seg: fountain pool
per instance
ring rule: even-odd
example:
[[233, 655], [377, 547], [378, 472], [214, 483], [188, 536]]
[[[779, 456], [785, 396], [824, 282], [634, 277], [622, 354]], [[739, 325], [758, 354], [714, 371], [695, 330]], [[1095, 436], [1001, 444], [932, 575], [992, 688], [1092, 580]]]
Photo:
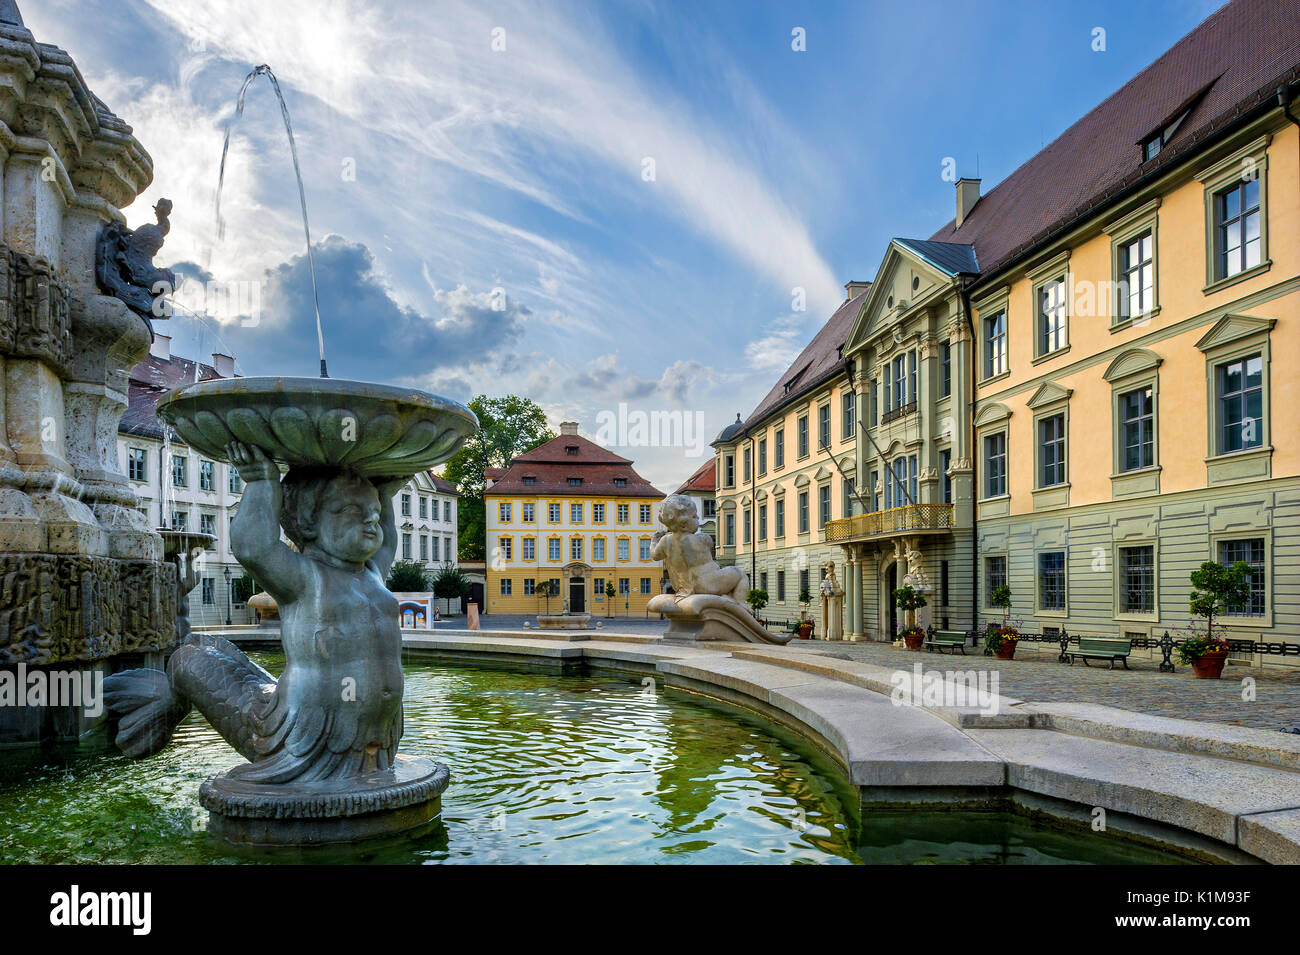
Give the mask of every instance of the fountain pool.
[[[1114, 838], [1046, 827], [1009, 814], [934, 812], [863, 814], [838, 768], [811, 745], [747, 713], [672, 689], [652, 692], [625, 674], [566, 675], [479, 666], [407, 664], [404, 752], [445, 760], [454, 768], [440, 820], [425, 832], [396, 841], [310, 849], [233, 849], [208, 835], [197, 795], [201, 781], [242, 761], [196, 712], [181, 725], [171, 746], [151, 760], [132, 761], [103, 745], [0, 751], [0, 863], [181, 863], [333, 861], [412, 863], [737, 863], [749, 862], [1034, 863], [1170, 863], [1184, 860]], [[261, 652], [257, 661], [278, 674], [283, 657]]]

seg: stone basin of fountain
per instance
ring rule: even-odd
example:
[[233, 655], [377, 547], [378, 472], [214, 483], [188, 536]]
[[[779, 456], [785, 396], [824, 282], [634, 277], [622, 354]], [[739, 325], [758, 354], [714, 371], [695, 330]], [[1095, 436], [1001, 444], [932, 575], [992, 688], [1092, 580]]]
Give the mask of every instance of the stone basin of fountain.
[[557, 614], [537, 614], [537, 621], [540, 629], [590, 629], [590, 613], [565, 612]]

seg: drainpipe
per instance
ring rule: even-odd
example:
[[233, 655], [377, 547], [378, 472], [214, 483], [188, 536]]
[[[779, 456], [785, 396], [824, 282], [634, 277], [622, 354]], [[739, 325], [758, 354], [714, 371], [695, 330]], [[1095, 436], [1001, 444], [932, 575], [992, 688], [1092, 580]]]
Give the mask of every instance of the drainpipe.
[[1290, 104], [1291, 100], [1288, 86], [1283, 86], [1278, 88], [1277, 95], [1278, 104], [1288, 119], [1300, 129], [1300, 118], [1298, 118], [1290, 112]]
[[977, 528], [978, 500], [978, 451], [973, 423], [975, 408], [975, 376], [978, 364], [975, 358], [977, 342], [970, 304], [967, 278], [959, 278], [959, 310], [964, 311], [966, 322], [971, 338], [971, 359], [968, 365], [968, 377], [970, 384], [968, 404], [968, 429], [970, 445], [972, 509], [971, 514], [972, 592], [971, 598], [972, 608], [971, 630], [974, 634], [978, 627], [978, 579], [979, 573]]

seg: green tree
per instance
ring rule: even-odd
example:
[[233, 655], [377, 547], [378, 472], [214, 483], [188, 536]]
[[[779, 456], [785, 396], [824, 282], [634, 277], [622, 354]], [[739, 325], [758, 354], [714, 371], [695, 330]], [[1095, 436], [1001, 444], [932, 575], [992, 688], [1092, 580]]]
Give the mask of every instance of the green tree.
[[1213, 637], [1213, 617], [1223, 614], [1229, 607], [1244, 605], [1249, 598], [1251, 568], [1244, 562], [1238, 561], [1230, 568], [1216, 562], [1208, 561], [1202, 563], [1198, 569], [1191, 572], [1190, 579], [1193, 589], [1190, 596], [1190, 612], [1207, 619], [1207, 636]]
[[615, 586], [611, 581], [607, 581], [604, 585], [604, 594], [606, 598], [607, 617], [612, 617], [613, 602], [617, 592]]
[[555, 437], [546, 425], [545, 412], [531, 399], [512, 395], [496, 398], [478, 395], [468, 405], [478, 418], [479, 428], [446, 464], [442, 476], [457, 486], [462, 495], [458, 507], [458, 548], [461, 561], [480, 561], [486, 559], [486, 525], [483, 495], [486, 483], [484, 474], [485, 468], [508, 467], [513, 458]]
[[769, 596], [766, 590], [756, 588], [749, 590], [746, 600], [755, 616], [769, 603]]
[[386, 583], [391, 592], [424, 592], [428, 590], [428, 582], [423, 568], [418, 562], [402, 560], [393, 563]]
[[535, 594], [541, 596], [545, 599], [546, 613], [549, 614], [549, 599], [559, 595], [560, 589], [558, 582], [550, 579], [542, 581], [536, 585]]
[[450, 614], [450, 601], [468, 595], [470, 591], [470, 582], [467, 576], [457, 567], [449, 563], [444, 563], [435, 574], [431, 582], [433, 592], [436, 598], [447, 600], [447, 609]]
[[893, 597], [897, 607], [907, 613], [907, 621], [909, 629], [915, 626], [915, 611], [927, 605], [927, 600], [924, 595], [917, 591], [912, 586], [908, 585], [893, 591]]

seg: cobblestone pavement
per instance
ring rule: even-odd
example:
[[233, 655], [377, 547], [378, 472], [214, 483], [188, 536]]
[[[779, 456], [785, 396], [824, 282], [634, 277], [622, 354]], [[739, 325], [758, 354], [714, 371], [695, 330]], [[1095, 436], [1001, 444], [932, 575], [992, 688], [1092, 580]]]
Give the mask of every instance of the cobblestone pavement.
[[[1101, 662], [1066, 664], [1057, 662], [1057, 646], [1020, 644], [1012, 661], [1001, 661], [967, 648], [966, 656], [912, 651], [878, 643], [830, 643], [822, 641], [795, 641], [790, 645], [838, 657], [909, 669], [919, 661], [927, 671], [997, 669], [999, 677], [999, 693], [1028, 702], [1071, 702], [1104, 704], [1153, 715], [1276, 729], [1300, 728], [1300, 668], [1252, 668], [1229, 665], [1220, 680], [1195, 679], [1189, 667], [1179, 665], [1173, 674], [1158, 671], [1160, 656], [1138, 658], [1139, 650], [1129, 661], [1130, 670], [1110, 670]], [[1254, 700], [1245, 701], [1247, 677], [1254, 681]]]
[[[1014, 661], [1000, 661], [968, 648], [966, 654], [914, 652], [880, 643], [855, 643], [795, 640], [788, 645], [792, 648], [881, 665], [909, 669], [919, 661], [927, 671], [995, 669], [999, 672], [999, 693], [1028, 702], [1067, 702], [1098, 703], [1154, 715], [1276, 729], [1300, 728], [1300, 668], [1251, 668], [1228, 665], [1221, 680], [1196, 680], [1189, 667], [1179, 665], [1173, 674], [1159, 672], [1159, 652], [1136, 651], [1129, 661], [1130, 670], [1109, 670], [1104, 663], [1064, 665], [1056, 661], [1059, 650], [1055, 645], [1019, 644]], [[665, 624], [657, 618], [618, 617], [600, 619], [606, 632], [656, 635], [662, 633]], [[483, 628], [518, 629], [533, 616], [495, 614], [483, 616]], [[1254, 679], [1254, 700], [1243, 700], [1246, 677]], [[463, 626], [463, 618], [451, 625]]]

